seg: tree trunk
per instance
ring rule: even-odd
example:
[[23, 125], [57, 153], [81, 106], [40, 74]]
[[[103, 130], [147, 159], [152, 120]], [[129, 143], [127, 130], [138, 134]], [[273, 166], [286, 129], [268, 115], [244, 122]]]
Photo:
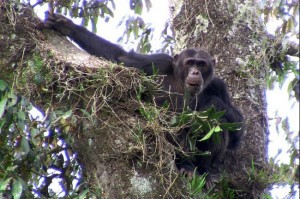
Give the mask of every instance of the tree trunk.
[[[1, 8], [0, 13], [0, 67], [1, 71], [0, 78], [11, 84], [16, 92], [26, 96], [41, 110], [60, 110], [65, 111], [72, 110], [74, 120], [69, 122], [68, 129], [69, 144], [74, 152], [78, 153], [78, 160], [83, 170], [84, 178], [91, 190], [104, 198], [182, 198], [186, 193], [186, 179], [179, 178], [174, 163], [174, 147], [165, 138], [165, 132], [179, 130], [164, 126], [167, 119], [154, 114], [154, 119], [144, 117], [136, 111], [140, 108], [147, 108], [136, 96], [140, 94], [140, 90], [153, 88], [151, 80], [143, 78], [137, 70], [125, 68], [102, 60], [83, 52], [57, 33], [49, 30], [43, 30], [43, 23], [35, 17], [30, 8], [21, 7], [9, 9], [0, 3]], [[263, 65], [241, 65], [256, 56], [259, 47], [252, 41], [255, 33], [252, 26], [258, 27], [257, 23], [245, 25], [248, 19], [237, 16], [243, 14], [236, 8], [245, 4], [233, 4], [222, 1], [190, 0], [184, 2], [179, 13], [174, 19], [178, 48], [193, 47], [204, 48], [217, 58], [217, 75], [227, 82], [235, 104], [239, 106], [245, 117], [245, 136], [243, 140], [241, 149], [235, 152], [228, 152], [225, 158], [224, 167], [232, 188], [243, 190], [243, 198], [257, 198], [265, 187], [256, 186], [255, 182], [248, 183], [248, 175], [253, 161], [257, 165], [264, 165], [266, 158], [266, 128], [264, 85], [260, 83], [266, 73]], [[257, 20], [256, 16], [251, 15], [251, 20]]]
[[177, 44], [179, 49], [183, 49], [189, 47], [193, 47], [205, 49], [215, 57], [217, 62], [216, 71], [217, 75], [224, 80], [228, 85], [234, 102], [241, 110], [245, 118], [245, 135], [241, 144], [241, 148], [234, 152], [228, 152], [225, 158], [225, 169], [228, 174], [235, 179], [232, 182], [236, 188], [246, 190], [253, 193], [243, 197], [248, 198], [257, 198], [262, 192], [265, 187], [257, 182], [246, 183], [246, 179], [250, 172], [253, 162], [257, 170], [264, 168], [267, 156], [267, 137], [268, 133], [266, 112], [265, 85], [268, 60], [263, 51], [263, 41], [268, 43], [268, 36], [263, 30], [259, 21], [259, 15], [254, 3], [250, 1], [229, 1], [190, 0], [184, 1], [178, 14], [174, 17], [173, 24], [175, 31]]

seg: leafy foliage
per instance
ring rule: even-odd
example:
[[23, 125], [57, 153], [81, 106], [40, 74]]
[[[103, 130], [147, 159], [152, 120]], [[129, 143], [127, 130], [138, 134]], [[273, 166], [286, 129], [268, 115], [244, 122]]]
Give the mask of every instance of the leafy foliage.
[[[32, 117], [30, 113], [32, 106], [24, 97], [16, 95], [4, 81], [0, 80], [0, 183], [0, 191], [3, 196], [12, 196], [16, 198], [26, 197], [30, 198], [34, 195], [39, 197], [46, 196], [46, 197], [55, 195], [52, 191], [48, 189], [51, 183], [55, 178], [59, 178], [61, 187], [64, 191], [62, 195], [86, 197], [90, 191], [83, 186], [77, 186], [76, 190], [70, 189], [73, 179], [78, 178], [76, 174], [80, 169], [79, 165], [75, 162], [75, 157], [62, 140], [65, 136], [63, 132], [68, 132], [68, 131], [75, 119], [72, 115], [72, 111], [64, 110], [59, 111], [48, 110], [45, 115], [43, 120], [41, 121]], [[96, 26], [99, 16], [104, 18], [107, 22], [113, 15], [113, 10], [115, 6], [113, 0], [98, 0], [82, 1], [62, 0], [59, 1], [53, 0], [51, 5], [53, 10], [64, 14], [68, 14], [73, 17], [82, 17], [82, 24], [87, 25], [90, 21], [95, 32]], [[205, 112], [198, 113], [187, 110], [173, 119], [172, 124], [178, 127], [192, 124], [193, 133], [202, 128], [204, 132], [209, 132], [200, 138], [191, 133], [189, 138], [190, 146], [193, 147], [196, 140], [202, 140], [211, 139], [223, 129], [238, 128], [239, 124], [231, 124], [221, 123], [219, 120], [223, 113], [217, 112], [212, 108]], [[299, 2], [276, 0], [269, 3], [271, 1], [259, 1], [265, 18], [264, 22], [268, 22], [273, 17], [283, 20], [283, 24], [277, 28], [276, 35], [281, 36], [288, 33], [295, 34], [299, 37], [295, 28], [296, 18], [299, 14]], [[139, 52], [149, 52], [151, 48], [150, 43], [152, 30], [146, 25], [141, 17], [136, 17], [127, 20], [128, 28], [125, 34], [129, 37], [130, 33], [134, 35], [135, 39], [140, 39]], [[296, 78], [290, 83], [289, 91], [297, 91], [297, 85], [299, 85], [299, 71], [295, 62], [285, 61], [285, 54], [288, 48], [283, 48], [282, 53], [278, 61], [280, 67], [275, 68], [276, 73], [270, 77], [280, 82], [284, 81], [289, 73], [294, 74]], [[291, 176], [287, 181], [292, 184], [295, 181], [294, 176], [299, 175], [299, 166], [294, 162], [290, 165], [282, 165], [283, 175], [291, 174], [291, 167], [293, 172]], [[160, 113], [155, 109], [146, 107], [140, 111], [148, 121], [153, 121]], [[130, 5], [135, 14], [140, 15], [143, 11], [143, 1], [139, 0], [131, 0]], [[198, 195], [202, 183], [202, 179], [195, 179], [190, 183], [193, 197]], [[254, 181], [265, 177], [262, 171], [257, 172], [254, 167], [249, 173], [249, 179]], [[36, 84], [41, 84], [44, 80], [42, 75], [37, 75], [34, 77]], [[235, 190], [228, 189], [228, 195], [224, 196], [226, 198], [233, 198]], [[293, 151], [292, 160], [296, 159], [298, 152], [297, 148], [292, 145]], [[145, 0], [147, 9], [150, 7], [150, 0]], [[36, 5], [50, 1], [39, 0]], [[142, 137], [142, 131], [137, 135]], [[38, 67], [37, 63], [34, 63], [34, 67]]]
[[204, 190], [205, 184], [205, 177], [207, 176], [206, 174], [200, 175], [196, 174], [196, 170], [192, 176], [193, 177], [188, 180], [188, 192], [189, 192], [191, 197], [194, 198], [205, 198]]
[[[51, 12], [60, 13], [62, 14], [71, 16], [73, 18], [81, 18], [81, 24], [85, 26], [87, 26], [90, 21], [92, 28], [93, 32], [97, 32], [97, 27], [96, 25], [98, 21], [99, 17], [104, 18], [107, 23], [111, 18], [115, 17], [114, 16], [113, 9], [115, 9], [115, 5], [114, 0], [82, 0], [84, 1], [76, 0], [38, 0], [37, 3], [33, 5], [33, 7], [47, 3], [49, 3], [49, 11]], [[23, 0], [23, 2], [30, 1], [28, 0]]]
[[271, 21], [269, 20], [273, 20], [272, 18], [283, 20], [283, 23], [279, 26], [277, 28], [275, 33], [279, 35], [282, 34], [287, 35], [285, 34], [290, 33], [294, 34], [297, 32], [296, 28], [297, 20], [297, 16], [299, 16], [299, 2], [294, 0], [290, 1], [280, 0], [272, 0], [274, 1], [266, 0], [261, 0], [263, 1], [259, 1], [259, 5], [263, 12], [264, 16], [264, 22], [267, 23]]
[[[295, 37], [299, 39], [299, 19], [299, 1], [290, 1], [278, 0], [270, 1], [265, 0], [259, 2], [260, 13], [261, 12], [263, 16], [263, 21], [266, 26], [272, 24], [275, 29], [274, 34], [276, 39], [275, 44], [276, 52], [270, 51], [271, 56], [269, 57], [270, 67], [274, 72], [269, 72], [268, 85], [270, 89], [274, 82], [278, 82], [281, 86], [287, 79], [292, 79], [289, 83], [288, 93], [292, 93], [294, 90], [294, 96], [298, 101], [299, 97], [299, 48], [298, 50], [299, 41], [295, 41]], [[277, 23], [273, 22], [271, 21], [277, 21]], [[296, 44], [291, 44], [294, 42]]]
[[225, 111], [217, 112], [214, 106], [205, 111], [193, 111], [189, 109], [186, 110], [181, 113], [173, 118], [170, 124], [175, 127], [183, 127], [187, 126], [190, 128], [190, 132], [187, 138], [189, 144], [189, 148], [193, 151], [197, 151], [196, 145], [196, 141], [201, 141], [199, 142], [205, 141], [212, 138], [214, 142], [218, 143], [220, 138], [218, 133], [219, 133], [223, 130], [227, 130], [232, 131], [241, 128], [241, 124], [237, 123], [222, 123], [220, 118], [224, 115]]
[[[63, 133], [56, 127], [59, 126], [64, 130], [73, 122], [72, 111], [63, 112], [59, 111], [55, 112], [48, 111], [43, 119], [33, 115], [37, 114], [36, 110], [28, 100], [22, 96], [15, 95], [10, 88], [8, 84], [0, 80], [0, 170], [0, 191], [2, 197], [24, 198], [43, 197], [51, 197], [57, 195], [67, 195], [80, 196], [75, 192], [84, 188], [79, 186], [80, 180], [79, 174], [81, 170], [75, 158], [76, 157], [62, 138], [64, 137]], [[50, 187], [53, 180], [60, 181], [58, 191]], [[73, 184], [75, 185], [75, 189], [72, 188]]]

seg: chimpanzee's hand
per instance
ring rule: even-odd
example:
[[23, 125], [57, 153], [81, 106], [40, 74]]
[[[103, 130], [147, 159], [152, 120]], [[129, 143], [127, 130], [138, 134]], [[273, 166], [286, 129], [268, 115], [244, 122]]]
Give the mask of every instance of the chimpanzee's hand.
[[66, 36], [69, 36], [72, 32], [72, 31], [76, 25], [69, 19], [62, 15], [58, 14], [51, 14], [47, 11], [46, 13], [45, 11], [45, 19], [44, 24], [46, 28], [50, 28], [55, 30]]

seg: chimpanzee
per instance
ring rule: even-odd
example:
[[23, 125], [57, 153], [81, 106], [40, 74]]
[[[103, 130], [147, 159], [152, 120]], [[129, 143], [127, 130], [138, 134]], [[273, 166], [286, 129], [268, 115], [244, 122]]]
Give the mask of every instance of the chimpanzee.
[[[163, 53], [146, 55], [137, 53], [133, 51], [127, 52], [122, 48], [98, 36], [84, 28], [75, 24], [70, 20], [63, 16], [58, 14], [50, 14], [46, 11], [45, 27], [51, 28], [68, 37], [74, 41], [84, 50], [93, 55], [104, 58], [113, 62], [122, 64], [127, 67], [134, 67], [140, 69], [147, 75], [153, 75], [154, 69], [159, 75], [163, 75], [162, 86], [163, 93], [156, 94], [156, 103], [161, 106], [167, 100], [170, 104], [170, 110], [175, 111], [182, 111], [184, 104], [184, 99], [188, 101], [186, 103], [191, 110], [199, 111], [205, 110], [213, 105], [217, 111], [226, 111], [221, 120], [230, 123], [243, 123], [243, 117], [238, 109], [232, 105], [226, 85], [222, 80], [214, 76], [215, 62], [206, 51], [195, 49], [187, 49], [178, 54], [173, 57]], [[225, 129], [221, 134], [221, 142], [217, 144], [210, 140], [203, 142], [197, 142], [196, 147], [202, 151], [209, 151], [212, 155], [206, 156], [195, 155], [193, 159], [187, 160], [178, 153], [175, 161], [179, 171], [191, 176], [195, 168], [201, 174], [209, 171], [213, 163], [221, 157], [227, 149], [235, 149], [238, 145], [243, 133], [242, 129], [229, 132]], [[184, 140], [190, 128], [184, 128], [178, 137], [180, 141]], [[187, 100], [184, 96], [189, 96]]]

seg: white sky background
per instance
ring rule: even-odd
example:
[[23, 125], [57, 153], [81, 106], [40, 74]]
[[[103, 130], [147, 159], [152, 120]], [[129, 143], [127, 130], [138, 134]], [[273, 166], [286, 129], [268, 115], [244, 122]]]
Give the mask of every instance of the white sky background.
[[[290, 156], [291, 152], [289, 150], [290, 143], [287, 140], [287, 135], [281, 127], [281, 125], [277, 123], [286, 118], [288, 118], [288, 123], [290, 127], [289, 132], [290, 130], [289, 138], [295, 143], [299, 150], [299, 130], [299, 102], [296, 101], [295, 97], [290, 97], [288, 93], [288, 83], [292, 81], [293, 75], [290, 75], [285, 81], [281, 88], [277, 82], [272, 90], [266, 90], [267, 104], [268, 104], [267, 108], [269, 121], [268, 120], [270, 136], [269, 137], [268, 154], [269, 158], [275, 158], [276, 156], [275, 162], [279, 164], [290, 164]], [[274, 185], [271, 194], [273, 198], [283, 199], [288, 195], [290, 191], [290, 185], [282, 186]], [[282, 24], [282, 21], [274, 19], [271, 19], [266, 28], [268, 32], [274, 35], [277, 27]], [[299, 45], [299, 41], [295, 36], [289, 40], [291, 40]], [[295, 198], [299, 198], [299, 186], [296, 192]], [[299, 58], [294, 58], [298, 63], [298, 69], [299, 67]], [[296, 29], [299, 30], [299, 19]], [[275, 130], [279, 126], [279, 131]], [[299, 158], [297, 163], [299, 165]]]
[[[279, 116], [283, 118], [287, 117], [289, 118], [290, 130], [295, 133], [293, 136], [299, 138], [299, 104], [293, 97], [290, 101], [287, 90], [287, 83], [281, 88], [276, 84], [273, 90], [267, 90], [266, 95], [267, 93], [268, 113], [268, 117], [271, 118], [269, 125], [270, 134], [269, 138], [270, 142], [268, 148], [268, 152], [269, 158], [277, 156], [276, 160], [279, 164], [284, 163], [289, 164], [290, 158], [288, 154], [288, 148], [289, 144], [286, 140], [286, 134], [282, 131], [278, 134], [276, 130], [276, 120]], [[145, 6], [143, 10], [142, 17], [146, 23], [151, 24], [151, 27], [155, 28], [154, 34], [151, 40], [152, 50], [157, 50], [161, 48], [162, 39], [160, 35], [165, 26], [165, 24], [169, 19], [170, 14], [168, 0], [151, 0], [152, 7], [148, 13]], [[117, 9], [113, 10], [114, 18], [110, 18], [109, 22], [105, 23], [103, 19], [99, 18], [97, 29], [98, 30], [97, 34], [113, 42], [116, 42], [118, 38], [122, 35], [125, 29], [124, 24], [122, 26], [118, 26], [122, 18], [127, 15], [133, 16], [135, 12], [129, 9], [129, 0], [114, 0]], [[277, 188], [272, 193], [273, 198], [281, 199], [288, 195], [290, 189], [286, 186]], [[44, 11], [47, 10], [47, 6], [43, 6], [43, 8], [37, 8], [38, 12], [37, 13], [40, 18], [44, 19]], [[267, 26], [268, 31], [272, 33], [279, 22], [274, 21]], [[127, 50], [131, 50], [133, 44], [139, 42], [132, 40], [130, 41], [127, 46], [121, 45]], [[79, 25], [82, 19], [79, 19], [74, 21]], [[278, 150], [282, 148], [282, 152], [278, 156]], [[299, 198], [299, 189], [298, 194], [296, 198]]]
[[[283, 119], [287, 117], [290, 126], [290, 130], [293, 134], [292, 137], [298, 137], [298, 143], [299, 141], [299, 104], [294, 97], [289, 97], [288, 90], [288, 83], [293, 80], [293, 75], [290, 75], [285, 81], [281, 88], [277, 82], [272, 90], [267, 90], [266, 93], [268, 106], [267, 107], [269, 119], [269, 128], [270, 132], [269, 141], [270, 139], [269, 148], [269, 157], [275, 157], [277, 154], [278, 163], [285, 163], [289, 165], [290, 157], [286, 155], [288, 148], [283, 146], [288, 145], [285, 139], [286, 135], [282, 130], [279, 135], [276, 131], [276, 122], [281, 118]], [[272, 23], [267, 24], [267, 31], [274, 35], [277, 27], [283, 22], [275, 19], [271, 19]], [[299, 40], [296, 38], [291, 38], [292, 41], [299, 44]], [[278, 148], [282, 148], [283, 150], [278, 156]], [[298, 69], [299, 67], [299, 58], [296, 58], [293, 60], [298, 61]], [[296, 29], [299, 29], [299, 20], [297, 25]]]
[[[165, 23], [170, 19], [169, 5], [168, 0], [151, 0], [152, 6], [148, 13], [145, 5], [143, 9], [142, 17], [146, 24], [148, 24], [156, 30], [153, 33], [153, 38], [151, 39], [152, 49], [153, 51], [161, 49], [162, 38], [161, 37], [161, 33], [165, 26]], [[120, 27], [119, 24], [124, 16], [135, 16], [134, 11], [130, 10], [129, 4], [129, 0], [114, 0], [116, 7], [115, 11], [113, 8], [114, 17], [110, 19], [108, 23], [104, 22], [104, 19], [99, 17], [97, 27], [97, 35], [98, 35], [112, 42], [116, 43], [120, 36], [124, 33], [125, 29], [125, 25], [123, 23]], [[38, 10], [37, 14], [39, 18], [43, 19], [45, 18], [44, 13], [49, 8], [45, 4], [42, 8], [37, 6], [36, 10]], [[127, 45], [122, 44], [122, 47], [127, 50], [131, 50], [134, 45], [138, 43], [138, 40], [134, 41], [132, 38]], [[73, 19], [75, 18], [71, 19], [77, 24], [81, 24], [81, 18]], [[91, 25], [87, 28], [91, 30]]]
[[[267, 106], [268, 113], [268, 117], [272, 119], [268, 121], [270, 134], [269, 136], [268, 155], [269, 158], [276, 157], [275, 162], [279, 164], [283, 163], [288, 165], [290, 162], [290, 152], [288, 147], [290, 146], [289, 142], [286, 139], [287, 135], [279, 126], [279, 134], [276, 129], [276, 125], [277, 119], [281, 118], [283, 119], [288, 117], [289, 121], [291, 134], [290, 137], [298, 139], [295, 143], [299, 143], [299, 104], [295, 99], [289, 99], [287, 91], [287, 83], [285, 83], [281, 89], [277, 83], [272, 91], [268, 89], [266, 93], [267, 97], [268, 108]], [[283, 199], [289, 194], [290, 190], [290, 186], [280, 186], [274, 185], [271, 193], [274, 198]], [[295, 198], [299, 198], [299, 190], [297, 190], [297, 194]], [[297, 145], [298, 149], [300, 147]]]

